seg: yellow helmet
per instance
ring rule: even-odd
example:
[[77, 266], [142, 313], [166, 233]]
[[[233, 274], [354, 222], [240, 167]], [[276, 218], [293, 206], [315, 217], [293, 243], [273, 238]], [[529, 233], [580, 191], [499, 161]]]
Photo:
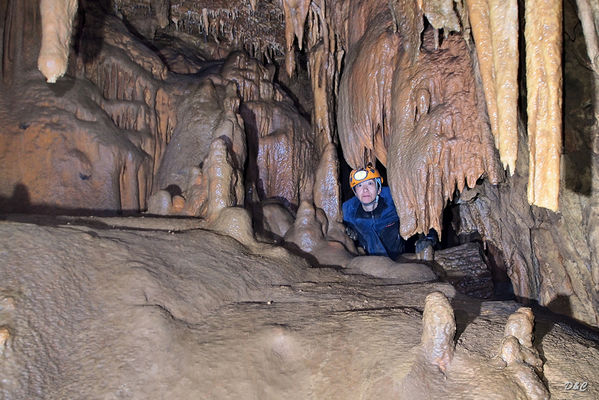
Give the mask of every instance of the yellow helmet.
[[383, 179], [377, 169], [376, 170], [370, 162], [365, 168], [355, 169], [350, 173], [349, 182], [350, 180], [350, 186], [352, 189], [357, 185], [362, 182], [373, 179], [377, 179], [377, 182], [381, 187]]

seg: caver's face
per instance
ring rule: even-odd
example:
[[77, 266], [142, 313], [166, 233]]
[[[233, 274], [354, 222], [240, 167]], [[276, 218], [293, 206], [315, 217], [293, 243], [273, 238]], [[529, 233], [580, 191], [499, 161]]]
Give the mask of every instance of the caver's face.
[[356, 195], [361, 203], [365, 205], [369, 204], [375, 201], [376, 197], [380, 192], [381, 190], [376, 183], [374, 179], [371, 179], [366, 181], [362, 182], [355, 186], [354, 190], [355, 190]]

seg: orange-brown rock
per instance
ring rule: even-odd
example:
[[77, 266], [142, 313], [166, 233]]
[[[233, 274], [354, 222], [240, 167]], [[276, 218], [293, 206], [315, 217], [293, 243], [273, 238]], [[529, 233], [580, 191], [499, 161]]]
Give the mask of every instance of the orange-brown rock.
[[[31, 74], [35, 67], [33, 63], [22, 65], [23, 73], [20, 78], [13, 77], [4, 83], [12, 90], [2, 90], [1, 100], [5, 110], [13, 109], [12, 115], [5, 118], [6, 128], [0, 139], [0, 161], [3, 169], [12, 171], [3, 175], [0, 187], [4, 210], [89, 213], [126, 211], [135, 212], [144, 209], [152, 186], [153, 174], [161, 156], [161, 151], [174, 124], [173, 105], [168, 95], [161, 87], [166, 70], [159, 58], [130, 34], [119, 20], [113, 17], [99, 18], [97, 9], [90, 5], [88, 19], [77, 44], [80, 50], [71, 66], [71, 75], [50, 86], [40, 84], [38, 77]], [[13, 36], [15, 42], [6, 48], [17, 54], [28, 50], [18, 46], [18, 36]], [[36, 18], [37, 11], [31, 10], [30, 18]]]
[[527, 106], [529, 150], [530, 154], [529, 165], [528, 202], [557, 212], [559, 205], [560, 160], [562, 143], [562, 65], [561, 61], [562, 45], [562, 2], [555, 0], [537, 0], [527, 2], [525, 12], [526, 26], [525, 30], [526, 44]]
[[55, 83], [57, 79], [63, 76], [66, 72], [70, 49], [70, 42], [72, 31], [73, 20], [76, 13], [78, 4], [77, 0], [40, 0], [40, 8], [42, 23], [42, 40], [41, 47], [38, 59], [38, 68], [46, 78], [49, 83]]
[[262, 101], [252, 101], [244, 104], [241, 111], [244, 118], [248, 140], [248, 154], [249, 158], [248, 173], [249, 183], [255, 186], [259, 199], [278, 198], [297, 208], [301, 199], [311, 199], [315, 171], [317, 164], [309, 123], [288, 104]]
[[[20, 88], [30, 94], [18, 100], [18, 109], [6, 123], [3, 133], [0, 137], [0, 168], [7, 173], [1, 174], [0, 183], [3, 210], [79, 213], [115, 212], [119, 210], [138, 211], [145, 207], [145, 198], [151, 185], [152, 160], [139, 145], [139, 136], [133, 131], [123, 131], [116, 127], [100, 106], [92, 101], [98, 94], [94, 87], [82, 81], [68, 79], [58, 83], [51, 89], [42, 83], [33, 81]], [[62, 91], [63, 95], [57, 99], [54, 90]], [[8, 98], [4, 97], [2, 103], [7, 107]]]
[[470, 57], [464, 39], [458, 35], [451, 35], [434, 51], [433, 32], [428, 30], [424, 33], [423, 46], [417, 63], [405, 68], [401, 66], [396, 70], [393, 103], [392, 125], [393, 129], [388, 150], [388, 172], [390, 185], [401, 223], [401, 235], [407, 238], [418, 232], [427, 232], [431, 227], [441, 233], [441, 215], [446, 202], [452, 198], [455, 190], [461, 191], [466, 187], [473, 187], [481, 176], [486, 175], [491, 182], [498, 182], [499, 174], [496, 155], [491, 134], [481, 109], [483, 99], [477, 90]]
[[361, 167], [377, 158], [385, 165], [388, 163], [387, 150], [392, 132], [391, 121], [393, 76], [399, 65], [399, 53], [402, 39], [407, 40], [389, 30], [391, 22], [387, 8], [383, 8], [379, 13], [364, 21], [354, 21], [358, 24], [367, 24], [362, 38], [351, 48], [346, 57], [346, 67], [339, 86], [339, 100], [337, 120], [341, 143], [346, 160], [354, 168]]

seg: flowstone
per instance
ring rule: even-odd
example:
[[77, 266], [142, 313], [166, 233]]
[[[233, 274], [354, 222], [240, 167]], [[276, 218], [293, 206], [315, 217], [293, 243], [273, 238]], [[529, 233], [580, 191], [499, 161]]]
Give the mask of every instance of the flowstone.
[[[200, 229], [201, 220], [157, 218], [98, 218], [7, 216], [0, 223], [0, 296], [1, 370], [0, 393], [4, 399], [174, 398], [249, 399], [496, 399], [587, 398], [599, 398], [599, 381], [595, 372], [599, 361], [599, 335], [593, 331], [558, 319], [545, 311], [535, 310], [534, 331], [531, 311], [511, 301], [485, 302], [463, 296], [448, 284], [437, 282], [397, 284], [390, 278], [345, 273], [345, 269], [315, 267], [280, 247], [258, 243], [251, 235], [251, 221], [243, 209], [225, 208], [212, 226], [217, 232]], [[237, 240], [228, 236], [239, 230]]]

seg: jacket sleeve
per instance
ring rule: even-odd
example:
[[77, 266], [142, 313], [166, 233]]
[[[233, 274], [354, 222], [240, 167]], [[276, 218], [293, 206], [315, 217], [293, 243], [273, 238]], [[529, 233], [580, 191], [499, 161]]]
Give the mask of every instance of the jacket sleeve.
[[401, 254], [405, 251], [405, 243], [404, 239], [400, 236], [399, 229], [399, 221], [397, 220], [384, 227], [382, 231], [379, 233], [379, 237], [389, 257], [394, 260]]

